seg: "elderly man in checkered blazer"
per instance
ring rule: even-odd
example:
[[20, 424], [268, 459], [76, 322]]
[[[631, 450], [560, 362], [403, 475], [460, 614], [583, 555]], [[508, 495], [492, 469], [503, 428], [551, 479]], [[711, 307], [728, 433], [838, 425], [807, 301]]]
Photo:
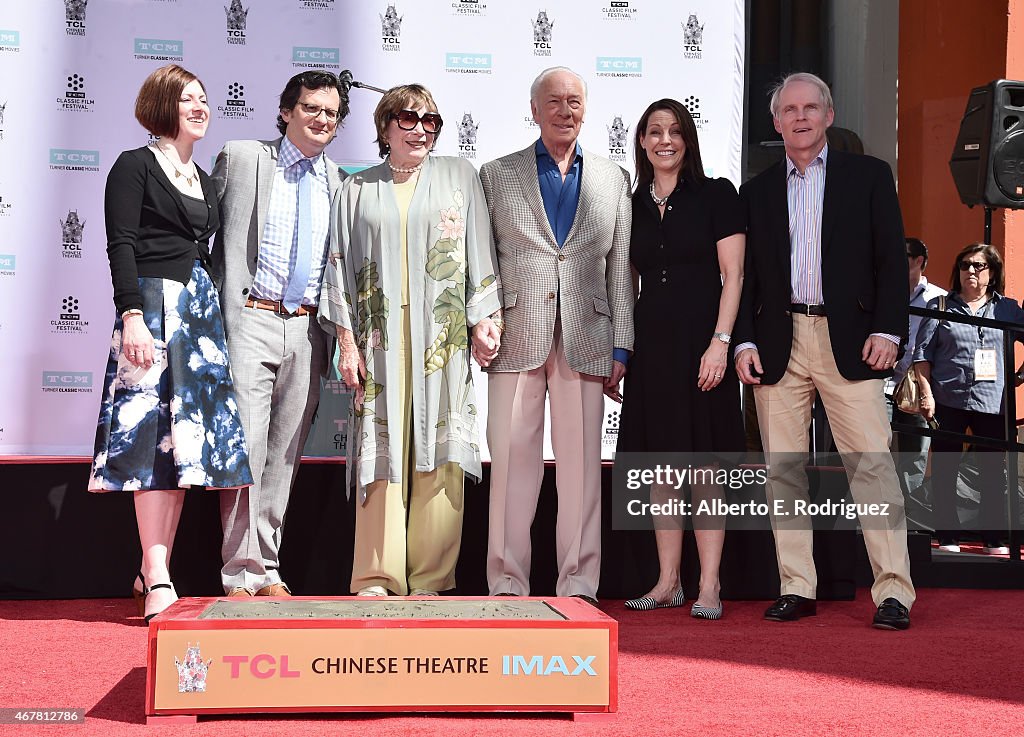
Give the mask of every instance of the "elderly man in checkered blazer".
[[628, 255], [631, 220], [630, 190], [627, 172], [610, 161], [584, 150], [576, 141], [586, 112], [586, 85], [571, 69], [556, 66], [541, 73], [531, 86], [531, 107], [541, 138], [523, 150], [483, 165], [480, 173], [491, 217], [504, 292], [504, 331], [499, 352], [489, 368], [487, 439], [492, 460], [487, 575], [491, 595], [526, 595], [530, 594], [531, 530], [542, 480], [545, 396], [549, 398], [558, 495], [556, 550], [559, 573], [555, 592], [560, 596], [578, 596], [595, 604], [600, 574], [600, 450], [604, 394], [620, 402], [619, 386], [633, 341], [633, 294]]

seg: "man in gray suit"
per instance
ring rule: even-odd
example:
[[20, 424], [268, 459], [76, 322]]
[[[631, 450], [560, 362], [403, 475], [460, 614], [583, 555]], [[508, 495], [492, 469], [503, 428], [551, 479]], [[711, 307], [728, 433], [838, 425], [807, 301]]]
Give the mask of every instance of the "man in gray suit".
[[531, 530], [542, 480], [545, 396], [549, 398], [558, 495], [556, 550], [559, 573], [555, 592], [560, 596], [579, 596], [595, 604], [600, 574], [601, 435], [605, 394], [620, 402], [619, 386], [633, 341], [633, 297], [628, 254], [631, 220], [630, 190], [627, 172], [611, 162], [582, 149], [576, 141], [586, 112], [586, 87], [581, 77], [566, 67], [556, 67], [543, 71], [531, 86], [531, 110], [541, 132], [540, 139], [523, 150], [483, 165], [480, 174], [491, 217], [504, 292], [504, 332], [498, 354], [490, 366], [487, 438], [491, 456], [491, 485], [487, 575], [491, 595], [526, 595], [530, 594]]
[[222, 226], [213, 253], [215, 278], [220, 294], [236, 394], [248, 444], [254, 485], [247, 489], [223, 491], [221, 495], [221, 515], [224, 529], [222, 583], [230, 597], [289, 596], [291, 592], [280, 576], [278, 555], [290, 490], [319, 398], [320, 378], [328, 370], [331, 341], [317, 322], [317, 304], [327, 253], [330, 204], [341, 180], [338, 167], [323, 152], [348, 112], [348, 85], [330, 72], [311, 70], [292, 76], [280, 97], [277, 125], [283, 137], [270, 141], [230, 141], [218, 156], [212, 176], [220, 201]]

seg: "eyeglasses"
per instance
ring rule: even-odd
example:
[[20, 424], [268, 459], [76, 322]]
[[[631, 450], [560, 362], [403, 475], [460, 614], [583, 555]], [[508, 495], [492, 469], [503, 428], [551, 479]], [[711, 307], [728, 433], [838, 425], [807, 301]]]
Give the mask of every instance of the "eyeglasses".
[[391, 113], [390, 118], [396, 120], [400, 129], [410, 131], [415, 129], [418, 123], [422, 123], [423, 132], [430, 134], [437, 134], [441, 130], [443, 123], [443, 119], [438, 113], [430, 112], [421, 115], [417, 112], [413, 110], [404, 109], [396, 113]]
[[989, 268], [989, 264], [985, 262], [964, 261], [960, 261], [958, 265], [960, 271], [965, 272], [973, 269], [976, 273], [981, 273]]
[[305, 114], [313, 118], [317, 117], [324, 112], [327, 122], [337, 122], [339, 118], [339, 111], [335, 109], [331, 109], [317, 105], [305, 103], [301, 101], [297, 103]]

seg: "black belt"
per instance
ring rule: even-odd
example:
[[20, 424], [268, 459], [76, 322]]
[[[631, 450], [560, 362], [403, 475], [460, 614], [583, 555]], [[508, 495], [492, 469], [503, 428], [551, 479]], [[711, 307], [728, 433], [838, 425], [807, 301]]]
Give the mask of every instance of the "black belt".
[[790, 313], [811, 316], [826, 316], [826, 309], [824, 304], [797, 304], [795, 303], [790, 306]]

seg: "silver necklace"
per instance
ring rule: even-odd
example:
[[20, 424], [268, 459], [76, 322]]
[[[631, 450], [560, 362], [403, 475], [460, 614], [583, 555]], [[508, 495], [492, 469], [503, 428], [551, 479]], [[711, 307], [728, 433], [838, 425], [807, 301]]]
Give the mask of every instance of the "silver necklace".
[[649, 192], [652, 199], [657, 206], [661, 207], [666, 205], [672, 192], [670, 192], [663, 197], [659, 197], [656, 195], [655, 184], [653, 179], [650, 184]]
[[198, 172], [194, 161], [189, 161], [192, 165], [192, 175], [190, 176], [181, 171], [163, 150], [159, 146], [158, 144], [154, 143], [153, 146], [164, 158], [171, 166], [175, 173], [175, 179], [181, 177], [185, 179], [187, 186], [191, 187], [194, 181], [198, 182]]
[[391, 162], [390, 156], [388, 156], [386, 160], [388, 166], [393, 172], [400, 173], [416, 173], [422, 168], [424, 161], [414, 167], [406, 168], [394, 166]]

